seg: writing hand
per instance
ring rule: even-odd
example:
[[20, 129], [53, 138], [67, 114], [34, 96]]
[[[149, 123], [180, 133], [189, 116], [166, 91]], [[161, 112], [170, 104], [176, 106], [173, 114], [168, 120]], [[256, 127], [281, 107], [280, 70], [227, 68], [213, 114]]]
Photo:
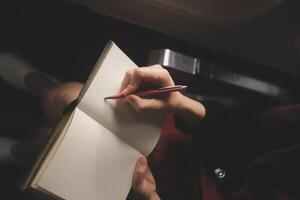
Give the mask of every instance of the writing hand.
[[135, 110], [140, 111], [156, 110], [165, 111], [175, 111], [182, 96], [180, 92], [174, 92], [158, 96], [155, 98], [148, 99], [139, 97], [133, 94], [141, 85], [146, 83], [148, 84], [157, 85], [157, 87], [165, 86], [174, 86], [175, 84], [167, 70], [158, 65], [153, 65], [155, 66], [143, 67], [139, 68], [127, 71], [127, 72], [122, 82], [120, 90], [122, 95], [129, 95], [123, 101], [127, 102], [132, 105]]
[[141, 85], [146, 83], [155, 85], [160, 86], [174, 86], [175, 84], [168, 71], [158, 65], [153, 65], [155, 66], [143, 67], [127, 71], [120, 88], [121, 95], [125, 95], [124, 101], [128, 103], [137, 111], [157, 111], [170, 112], [174, 113], [191, 125], [197, 125], [205, 116], [206, 111], [203, 105], [199, 102], [193, 100], [183, 95], [179, 92], [172, 92], [164, 95], [149, 99], [139, 97], [133, 94]]

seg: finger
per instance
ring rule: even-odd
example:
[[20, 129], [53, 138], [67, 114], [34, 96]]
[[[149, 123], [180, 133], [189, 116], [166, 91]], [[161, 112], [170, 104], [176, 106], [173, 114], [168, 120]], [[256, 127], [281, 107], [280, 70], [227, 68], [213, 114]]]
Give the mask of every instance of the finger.
[[145, 173], [145, 179], [148, 179], [146, 180], [154, 185], [152, 186], [156, 186], [155, 180], [153, 175], [149, 167], [147, 167], [147, 169]]
[[130, 83], [126, 83], [123, 85], [127, 84], [125, 88], [121, 93], [121, 94], [126, 96], [127, 95], [132, 93], [136, 91], [141, 84], [142, 82], [142, 78], [141, 76], [143, 69], [139, 68], [135, 69], [130, 73], [132, 73], [130, 76], [130, 77], [128, 81]]
[[145, 174], [147, 170], [147, 159], [144, 157], [140, 157], [137, 162], [136, 164], [134, 173], [133, 178], [133, 187], [136, 191], [138, 189], [142, 186], [145, 176]]
[[125, 74], [124, 79], [122, 81], [119, 92], [121, 92], [128, 86], [131, 81], [133, 75], [134, 69], [130, 70], [128, 70]]
[[[128, 85], [131, 81], [133, 75], [134, 69], [130, 70], [128, 70], [125, 74], [124, 79], [122, 81], [121, 86], [119, 90], [119, 93], [123, 94], [122, 93], [122, 92]], [[124, 99], [121, 99], [122, 103], [126, 104], [128, 102]]]
[[135, 95], [130, 95], [125, 98], [127, 102], [133, 106], [133, 107], [137, 112], [155, 110], [160, 110], [164, 108], [165, 107], [165, 103], [161, 100], [157, 99], [143, 99]]
[[139, 68], [141, 69], [138, 74], [141, 78], [142, 80], [156, 85], [160, 85], [169, 86], [174, 85], [174, 83], [168, 71], [160, 66], [161, 65], [156, 65], [152, 66]]
[[136, 91], [138, 87], [143, 83], [141, 82], [147, 82], [155, 85], [159, 85], [170, 86], [174, 85], [174, 82], [171, 77], [168, 71], [157, 65], [154, 66], [137, 68], [133, 70], [131, 77], [129, 85], [127, 79], [123, 87], [127, 84], [128, 84], [126, 88], [121, 92], [122, 95], [126, 95], [131, 94]]

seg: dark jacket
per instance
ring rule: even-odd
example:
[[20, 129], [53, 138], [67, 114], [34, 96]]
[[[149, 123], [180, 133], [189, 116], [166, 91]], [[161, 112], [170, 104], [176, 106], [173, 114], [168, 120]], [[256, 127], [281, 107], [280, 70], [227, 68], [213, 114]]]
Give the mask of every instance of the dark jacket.
[[[189, 127], [180, 119], [176, 117], [176, 126], [186, 133], [191, 133], [195, 136], [196, 140], [194, 147], [195, 156], [201, 164], [201, 167], [217, 182], [219, 187], [225, 192], [230, 192], [235, 191], [243, 185], [251, 186], [264, 185], [272, 186], [272, 188], [277, 188], [299, 196], [298, 191], [300, 188], [300, 119], [293, 119], [296, 115], [292, 112], [293, 106], [277, 108], [281, 112], [272, 112], [272, 110], [267, 112], [259, 113], [252, 110], [228, 109], [216, 103], [210, 102], [203, 102], [206, 109], [206, 116], [204, 120], [200, 122], [198, 127]], [[298, 110], [300, 115], [300, 108]]]

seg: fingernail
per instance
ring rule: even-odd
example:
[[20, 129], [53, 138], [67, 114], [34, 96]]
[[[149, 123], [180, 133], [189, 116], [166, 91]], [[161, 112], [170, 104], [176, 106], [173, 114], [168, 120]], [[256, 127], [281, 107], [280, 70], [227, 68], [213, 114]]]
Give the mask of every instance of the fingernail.
[[132, 97], [130, 95], [125, 97], [127, 102], [132, 103], [133, 101]]
[[120, 92], [121, 95], [126, 95], [127, 89], [126, 87], [125, 89]]
[[142, 158], [139, 158], [139, 165], [143, 167], [147, 166], [147, 161], [144, 157], [140, 157]]

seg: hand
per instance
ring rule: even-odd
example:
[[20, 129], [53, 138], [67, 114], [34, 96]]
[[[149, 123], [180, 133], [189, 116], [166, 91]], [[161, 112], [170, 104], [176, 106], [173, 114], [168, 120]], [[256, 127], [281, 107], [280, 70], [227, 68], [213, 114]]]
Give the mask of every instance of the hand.
[[157, 87], [165, 86], [174, 86], [175, 84], [167, 70], [158, 65], [153, 65], [155, 66], [137, 68], [132, 70], [128, 70], [122, 82], [120, 90], [122, 95], [126, 95], [125, 101], [132, 105], [135, 110], [138, 111], [159, 110], [162, 111], [175, 111], [182, 96], [180, 92], [174, 92], [158, 96], [154, 98], [149, 99], [141, 98], [137, 96], [132, 94], [143, 84], [147, 83], [148, 84], [157, 85]]
[[160, 200], [160, 198], [156, 192], [156, 185], [155, 180], [150, 169], [149, 168], [147, 164], [147, 159], [144, 157], [140, 157], [142, 158], [139, 158], [136, 164], [135, 171], [133, 177], [132, 190], [131, 197], [132, 199], [143, 200]]
[[199, 102], [193, 100], [183, 95], [179, 92], [173, 92], [158, 96], [154, 98], [148, 99], [139, 97], [133, 94], [143, 83], [153, 84], [158, 86], [175, 86], [174, 82], [167, 70], [158, 65], [153, 65], [155, 66], [143, 67], [127, 71], [127, 72], [122, 82], [120, 89], [121, 94], [126, 96], [124, 101], [130, 104], [135, 110], [139, 112], [144, 111], [155, 111], [172, 112], [179, 116], [184, 120], [191, 125], [199, 124], [199, 120], [203, 119], [205, 115], [205, 109], [203, 105]]

